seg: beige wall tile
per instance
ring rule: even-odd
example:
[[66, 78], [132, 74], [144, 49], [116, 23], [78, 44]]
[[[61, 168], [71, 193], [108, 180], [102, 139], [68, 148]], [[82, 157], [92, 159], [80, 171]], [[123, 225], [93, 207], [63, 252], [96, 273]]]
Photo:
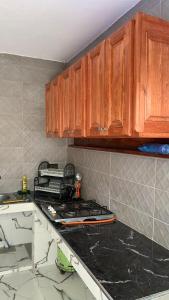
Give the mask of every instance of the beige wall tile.
[[25, 113], [34, 114], [36, 113], [40, 115], [44, 115], [45, 109], [45, 94], [44, 85], [42, 84], [37, 84], [31, 83], [33, 84], [25, 83], [23, 85], [23, 111], [25, 111]]
[[1, 69], [0, 75], [0, 79], [2, 80], [6, 79], [5, 80], [17, 81], [21, 82], [22, 77], [21, 75], [21, 71], [20, 64], [18, 63], [13, 62], [6, 60], [5, 63], [2, 59], [1, 61], [1, 54], [0, 57], [0, 71]]
[[3, 193], [11, 193], [15, 191], [15, 192], [21, 189], [21, 178], [20, 180], [18, 179], [3, 179], [1, 180], [0, 181], [0, 192]]
[[158, 188], [164, 190], [169, 191], [169, 160], [167, 159], [159, 159], [157, 160], [156, 177], [156, 188]]
[[24, 130], [31, 131], [43, 131], [44, 133], [45, 129], [45, 118], [44, 111], [42, 114], [42, 112], [38, 114], [36, 113], [37, 114], [32, 114], [26, 113], [24, 110], [23, 115], [23, 130], [26, 131]]
[[83, 156], [84, 154], [84, 166], [89, 168], [90, 169], [101, 172], [108, 174], [110, 174], [110, 153], [108, 152], [99, 151], [89, 150], [85, 150]]
[[71, 148], [72, 147], [68, 148], [67, 152], [68, 154], [68, 161], [76, 165], [83, 166], [85, 166], [84, 161], [84, 153], [86, 152], [81, 149]]
[[87, 185], [95, 189], [102, 194], [108, 197], [109, 195], [109, 179], [110, 179], [108, 175], [103, 173], [98, 172], [90, 169], [88, 172], [89, 175], [88, 176], [86, 179], [87, 183]]
[[22, 120], [22, 116], [21, 114], [17, 115], [7, 114], [9, 115], [2, 115], [0, 112], [0, 146], [4, 146], [3, 147], [7, 146], [20, 147], [22, 146], [23, 136], [23, 131], [22, 129], [23, 125]]
[[22, 113], [22, 95], [20, 96], [14, 97], [10, 97], [0, 96], [0, 114], [7, 115], [18, 115]]
[[144, 214], [139, 211], [127, 206], [117, 202], [112, 199], [111, 198], [110, 205], [110, 209], [116, 213], [117, 214], [117, 218], [124, 223], [137, 231], [152, 239], [153, 233], [153, 218], [148, 215]]
[[111, 153], [111, 175], [118, 177], [122, 179], [126, 179], [132, 181], [142, 184], [153, 186], [155, 185], [155, 159], [153, 158], [147, 158], [133, 155], [121, 154], [117, 154], [113, 153], [112, 155]]
[[161, 190], [156, 189], [155, 192], [155, 212], [154, 217], [164, 222], [169, 224], [169, 192], [168, 192]]
[[23, 151], [22, 147], [0, 147], [0, 174], [2, 178], [2, 179], [7, 180], [10, 178], [16, 179], [21, 178], [22, 174], [23, 153]]
[[153, 216], [154, 212], [154, 200], [155, 202], [154, 195], [154, 188], [147, 186], [146, 186], [125, 180], [121, 179], [111, 176], [110, 179], [110, 197], [117, 201], [125, 204], [139, 210], [152, 216]]
[[10, 80], [0, 79], [0, 96], [7, 97], [21, 97], [23, 89], [23, 82], [21, 81], [16, 81]]
[[91, 200], [92, 199], [97, 201], [97, 203], [101, 204], [99, 205], [106, 206], [108, 209], [110, 205], [109, 202], [109, 198], [110, 197], [106, 196], [96, 189], [89, 186], [86, 187], [88, 188], [82, 189], [82, 197], [87, 200]]
[[169, 224], [167, 224], [155, 219], [154, 222], [154, 233], [153, 240], [160, 244], [166, 248], [169, 249]]
[[162, 0], [161, 3], [161, 17], [167, 20], [169, 20], [169, 1], [167, 0]]
[[62, 69], [64, 65], [60, 63], [34, 59], [4, 54], [0, 54], [0, 66], [1, 70], [0, 79], [0, 161], [0, 174], [3, 178], [0, 182], [0, 191], [3, 192], [15, 191], [20, 188], [20, 181], [23, 174], [26, 174], [29, 178], [31, 188], [33, 183], [33, 178], [36, 174], [37, 165], [43, 160], [47, 160], [50, 162], [56, 162], [65, 163], [67, 155], [66, 151], [67, 147], [67, 140], [62, 140], [47, 138], [45, 134], [45, 85], [56, 73]]

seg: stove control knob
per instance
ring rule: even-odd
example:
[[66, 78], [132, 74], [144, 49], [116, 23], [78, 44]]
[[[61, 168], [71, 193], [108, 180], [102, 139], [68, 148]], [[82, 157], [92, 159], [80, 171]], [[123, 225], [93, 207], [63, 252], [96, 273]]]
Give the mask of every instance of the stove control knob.
[[54, 216], [56, 213], [55, 209], [52, 208], [51, 212]]

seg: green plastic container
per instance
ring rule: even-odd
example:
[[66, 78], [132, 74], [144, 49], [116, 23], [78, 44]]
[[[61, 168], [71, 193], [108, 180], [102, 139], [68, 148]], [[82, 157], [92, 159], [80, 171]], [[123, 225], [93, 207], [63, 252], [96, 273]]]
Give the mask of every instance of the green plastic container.
[[72, 265], [71, 265], [69, 261], [60, 248], [58, 246], [57, 253], [57, 265], [61, 272], [69, 272], [71, 273], [75, 272], [75, 271]]

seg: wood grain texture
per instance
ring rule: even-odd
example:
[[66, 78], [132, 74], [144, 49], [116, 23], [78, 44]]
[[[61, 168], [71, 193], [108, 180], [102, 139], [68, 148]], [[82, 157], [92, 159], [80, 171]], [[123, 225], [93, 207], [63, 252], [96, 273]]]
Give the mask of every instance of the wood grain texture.
[[112, 137], [126, 137], [169, 138], [169, 22], [139, 12], [133, 19], [93, 49], [85, 56], [81, 60], [70, 67], [57, 77], [54, 83], [47, 85], [46, 92], [46, 131], [48, 136], [107, 138]]
[[[106, 76], [105, 85], [106, 100], [107, 106], [106, 105], [107, 110], [103, 111], [102, 114], [105, 114], [104, 120], [108, 120], [108, 136], [131, 136], [131, 122], [132, 112], [133, 90], [133, 45], [134, 25], [133, 21], [131, 21], [114, 33], [106, 40], [106, 61], [105, 78]], [[104, 123], [104, 127], [106, 126]]]
[[62, 105], [61, 100], [62, 100], [60, 96], [60, 77], [57, 78], [57, 79], [52, 82], [52, 87], [53, 101], [53, 105], [52, 110], [53, 108], [52, 123], [52, 131], [54, 136], [57, 137], [62, 137], [61, 127], [62, 115]]
[[[71, 122], [74, 118], [74, 110], [72, 106], [71, 105], [72, 87], [72, 73], [71, 68], [69, 68], [62, 73], [60, 77], [60, 89], [61, 107], [61, 113], [62, 117], [61, 120], [62, 120], [61, 124], [61, 128], [62, 136], [65, 137], [69, 137], [72, 125]], [[72, 114], [71, 118], [70, 120], [70, 116]]]
[[72, 72], [71, 71], [72, 81], [72, 92], [71, 101], [70, 105], [73, 111], [70, 114], [70, 129], [72, 130], [72, 134], [70, 134], [70, 136], [77, 137], [81, 137], [85, 136], [86, 128], [86, 103], [87, 83], [87, 57], [84, 57], [84, 58], [75, 63], [71, 68]]
[[169, 23], [155, 17], [148, 16], [140, 12], [135, 19], [135, 73], [136, 77], [135, 88], [135, 109], [134, 130], [139, 136], [156, 137], [169, 137]]
[[94, 150], [111, 152], [124, 153], [138, 155], [148, 156], [165, 158], [169, 158], [169, 155], [146, 153], [139, 151], [137, 148], [142, 145], [146, 143], [159, 143], [164, 144], [168, 143], [169, 145], [169, 139], [146, 138], [99, 138], [95, 139], [91, 138], [83, 138], [79, 139], [74, 139], [74, 144], [70, 145], [70, 147], [73, 147], [83, 149], [89, 149]]
[[53, 87], [52, 83], [50, 83], [46, 85], [46, 133], [47, 137], [51, 137], [54, 136], [53, 127], [54, 122], [53, 115], [54, 117], [53, 112], [53, 107], [54, 103], [53, 94]]
[[[102, 126], [102, 122], [105, 106], [106, 105], [107, 107], [107, 103], [104, 102], [105, 92], [105, 41], [101, 42], [96, 48], [92, 49], [88, 54], [88, 73], [87, 102], [86, 131], [86, 135], [89, 136], [99, 136], [103, 134], [104, 133], [99, 130]], [[105, 119], [105, 123], [107, 122]]]

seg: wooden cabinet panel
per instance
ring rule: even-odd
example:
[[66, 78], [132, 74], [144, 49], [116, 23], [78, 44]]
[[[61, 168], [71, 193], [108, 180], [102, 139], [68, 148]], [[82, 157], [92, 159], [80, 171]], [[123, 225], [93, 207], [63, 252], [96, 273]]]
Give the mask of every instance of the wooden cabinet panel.
[[[124, 26], [119, 30], [111, 35], [106, 41], [106, 68], [105, 72], [106, 76], [105, 84], [106, 100], [108, 111], [106, 109], [104, 120], [108, 120], [108, 136], [127, 136], [131, 135], [131, 110], [132, 104], [133, 82], [133, 42], [134, 24], [131, 20], [126, 26]], [[102, 126], [106, 127], [107, 123]]]
[[62, 106], [60, 94], [60, 78], [58, 78], [52, 82], [52, 86], [53, 100], [53, 108], [52, 125], [52, 132], [53, 132], [55, 137], [60, 137], [62, 136], [61, 131], [61, 108]]
[[134, 128], [136, 133], [141, 136], [154, 137], [169, 137], [169, 23], [160, 19], [139, 13], [136, 18], [135, 39], [136, 39], [135, 50], [136, 84], [136, 95]]
[[61, 113], [60, 108], [61, 108], [59, 96], [59, 81], [57, 78], [56, 80], [51, 82], [51, 83], [46, 86], [46, 130], [47, 136], [54, 137], [60, 137], [61, 135], [61, 130], [60, 132], [61, 127], [61, 123], [60, 125], [61, 119]]
[[83, 137], [85, 134], [85, 129], [86, 105], [86, 101], [87, 81], [86, 83], [87, 60], [85, 56], [84, 58], [79, 61], [72, 66], [72, 100], [70, 105], [71, 107], [70, 119], [71, 127], [73, 131], [73, 136], [76, 137]]
[[[105, 110], [104, 104], [106, 105], [108, 104], [104, 103], [105, 97], [105, 41], [104, 41], [95, 48], [89, 52], [88, 57], [88, 83], [87, 106], [87, 117], [86, 115], [87, 130], [86, 135], [89, 136], [99, 136], [103, 134], [103, 131], [99, 130], [103, 127], [102, 124], [104, 117], [103, 111]], [[107, 120], [105, 120], [104, 125], [106, 121]]]
[[[60, 77], [60, 92], [62, 107], [61, 111], [62, 119], [62, 124], [61, 129], [63, 138], [64, 137], [69, 137], [70, 135], [70, 131], [72, 130], [70, 127], [70, 114], [75, 114], [74, 113], [73, 109], [71, 109], [71, 104], [72, 86], [71, 73], [71, 69], [67, 69], [69, 70], [64, 71]], [[72, 115], [71, 118], [74, 119], [74, 116]]]
[[46, 85], [46, 132], [47, 136], [53, 136], [53, 96], [52, 89], [52, 85], [51, 83]]
[[169, 22], [142, 13], [138, 13], [135, 18], [113, 34], [93, 49], [84, 57], [61, 74], [57, 79], [47, 86], [46, 91], [46, 130], [48, 136], [79, 137], [125, 137], [129, 136], [136, 137], [169, 137], [169, 46]]

